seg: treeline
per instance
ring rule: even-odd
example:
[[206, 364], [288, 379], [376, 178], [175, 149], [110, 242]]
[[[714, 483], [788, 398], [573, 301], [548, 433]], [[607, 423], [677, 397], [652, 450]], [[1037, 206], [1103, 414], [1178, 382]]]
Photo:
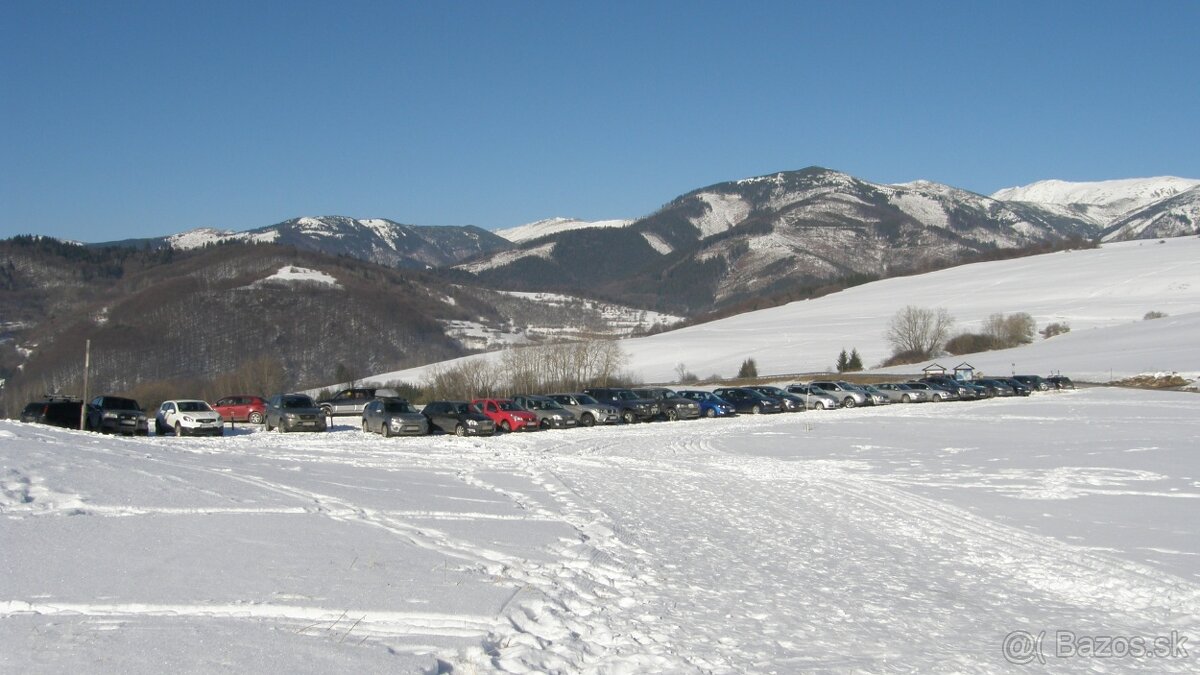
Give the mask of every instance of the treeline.
[[435, 366], [424, 380], [421, 393], [425, 400], [469, 400], [475, 398], [559, 391], [577, 391], [588, 386], [612, 386], [630, 384], [632, 378], [621, 371], [628, 357], [616, 341], [606, 339], [507, 349], [496, 358], [477, 357], [464, 360], [452, 366], [444, 365]]

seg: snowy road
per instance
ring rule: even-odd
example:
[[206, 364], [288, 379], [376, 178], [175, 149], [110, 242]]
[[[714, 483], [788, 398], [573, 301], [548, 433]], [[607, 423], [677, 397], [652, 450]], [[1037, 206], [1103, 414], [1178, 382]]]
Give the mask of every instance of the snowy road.
[[[909, 406], [552, 432], [487, 439], [380, 439], [346, 427], [309, 436], [241, 432], [223, 439], [117, 439], [0, 422], [0, 669], [39, 672], [261, 671], [760, 672], [1012, 672], [1000, 647], [1010, 632], [1048, 633], [1041, 655], [1051, 667], [1095, 671], [1195, 672], [1200, 644], [1200, 396], [1096, 389], [1013, 400]], [[1055, 631], [1087, 636], [1190, 637], [1188, 655], [1162, 659], [1054, 657]]]

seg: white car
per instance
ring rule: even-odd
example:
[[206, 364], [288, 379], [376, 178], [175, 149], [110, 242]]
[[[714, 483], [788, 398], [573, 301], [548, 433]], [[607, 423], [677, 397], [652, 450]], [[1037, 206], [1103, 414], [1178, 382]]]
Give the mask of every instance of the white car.
[[223, 435], [224, 419], [207, 402], [199, 400], [172, 400], [162, 402], [155, 416], [155, 427], [157, 435]]

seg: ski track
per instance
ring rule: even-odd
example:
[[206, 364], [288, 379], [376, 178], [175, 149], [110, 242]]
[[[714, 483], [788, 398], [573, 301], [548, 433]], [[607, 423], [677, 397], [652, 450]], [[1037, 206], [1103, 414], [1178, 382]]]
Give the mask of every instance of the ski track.
[[[79, 434], [76, 448], [98, 466], [111, 465], [181, 489], [197, 474], [279, 497], [285, 504], [249, 506], [167, 506], [100, 504], [88, 496], [56, 492], [34, 468], [8, 468], [0, 478], [0, 517], [25, 518], [83, 515], [118, 517], [237, 515], [313, 515], [358, 527], [374, 528], [406, 544], [460, 561], [463, 570], [513, 589], [495, 617], [253, 602], [225, 604], [94, 603], [0, 597], [0, 619], [27, 614], [102, 618], [173, 617], [267, 621], [304, 631], [334, 632], [339, 624], [364, 640], [420, 635], [473, 638], [478, 643], [447, 657], [467, 668], [500, 672], [839, 672], [848, 670], [914, 672], [1003, 671], [999, 642], [1011, 630], [1067, 626], [1150, 636], [1169, 626], [1194, 635], [1200, 632], [1200, 585], [1142, 565], [1011, 527], [905, 490], [905, 479], [867, 474], [857, 459], [790, 459], [747, 455], [737, 446], [745, 436], [784, 434], [795, 444], [812, 428], [867, 414], [917, 418], [957, 412], [987, 418], [979, 409], [930, 404], [884, 410], [839, 411], [520, 435], [474, 440], [431, 438], [412, 451], [365, 436], [354, 441], [273, 435], [189, 445], [174, 439], [131, 440], [116, 451]], [[326, 481], [316, 490], [310, 467], [332, 466], [421, 472], [454, 480], [481, 496], [456, 499], [507, 504], [514, 513], [372, 508], [353, 497], [352, 485]], [[550, 544], [543, 558], [508, 553], [439, 530], [433, 523], [471, 521], [562, 523], [575, 534]], [[1129, 661], [1056, 663], [1097, 672], [1128, 670]], [[1153, 663], [1155, 672], [1189, 672], [1190, 661]], [[1024, 423], [1054, 422], [1058, 416], [1026, 414]], [[61, 434], [32, 434], [49, 444]]]

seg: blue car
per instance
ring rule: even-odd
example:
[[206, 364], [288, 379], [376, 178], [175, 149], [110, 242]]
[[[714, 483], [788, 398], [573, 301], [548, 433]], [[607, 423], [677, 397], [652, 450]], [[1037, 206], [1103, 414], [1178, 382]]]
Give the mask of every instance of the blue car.
[[695, 401], [699, 405], [702, 416], [711, 418], [718, 417], [734, 416], [737, 414], [734, 406], [711, 392], [695, 390], [679, 390], [675, 392], [680, 396]]

